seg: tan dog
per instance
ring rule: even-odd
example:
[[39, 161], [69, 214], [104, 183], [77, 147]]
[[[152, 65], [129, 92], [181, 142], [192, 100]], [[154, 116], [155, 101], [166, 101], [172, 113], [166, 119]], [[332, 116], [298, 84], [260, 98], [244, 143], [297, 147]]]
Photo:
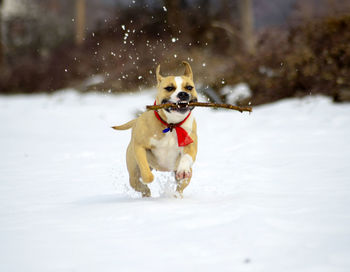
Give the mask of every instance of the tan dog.
[[197, 149], [197, 145], [196, 122], [191, 112], [193, 108], [188, 107], [187, 103], [197, 101], [197, 93], [193, 81], [193, 75], [189, 63], [183, 62], [185, 66], [185, 71], [183, 76], [170, 76], [164, 77], [160, 75], [160, 66], [157, 67], [156, 71], [158, 91], [155, 104], [168, 103], [172, 103], [177, 104], [177, 107], [155, 111], [149, 111], [145, 112], [135, 119], [123, 125], [113, 127], [114, 129], [121, 130], [132, 128], [132, 133], [131, 140], [127, 149], [126, 158], [130, 184], [135, 190], [142, 193], [142, 196], [147, 197], [151, 196], [151, 192], [147, 184], [151, 183], [154, 179], [152, 169], [175, 172], [175, 178], [177, 182], [177, 195], [181, 197], [184, 190], [190, 182], [192, 175], [192, 165], [196, 159]]

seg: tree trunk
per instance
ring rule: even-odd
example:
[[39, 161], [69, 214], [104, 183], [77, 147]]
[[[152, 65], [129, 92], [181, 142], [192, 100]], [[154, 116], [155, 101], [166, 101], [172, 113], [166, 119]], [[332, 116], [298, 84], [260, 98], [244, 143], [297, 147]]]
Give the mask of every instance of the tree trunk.
[[179, 35], [179, 31], [181, 32], [180, 33], [186, 30], [183, 26], [184, 20], [183, 15], [183, 11], [181, 3], [182, 3], [181, 0], [164, 0], [165, 8], [166, 6], [167, 17], [167, 21], [173, 35]]
[[76, 23], [76, 32], [75, 41], [77, 45], [79, 45], [83, 43], [85, 39], [85, 35], [86, 15], [86, 0], [76, 0], [76, 19], [75, 17]]
[[255, 52], [255, 46], [254, 25], [254, 19], [252, 1], [250, 0], [239, 0], [240, 25], [242, 41], [244, 47], [247, 53], [252, 54], [256, 53]]

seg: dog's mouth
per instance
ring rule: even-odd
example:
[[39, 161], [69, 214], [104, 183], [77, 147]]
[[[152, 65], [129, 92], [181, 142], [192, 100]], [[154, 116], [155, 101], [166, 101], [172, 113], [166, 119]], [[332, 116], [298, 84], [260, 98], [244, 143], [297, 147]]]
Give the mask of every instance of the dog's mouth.
[[166, 104], [170, 103], [174, 105], [174, 106], [165, 109], [165, 110], [170, 113], [171, 112], [187, 113], [188, 111], [192, 111], [194, 108], [193, 106], [189, 106], [189, 103], [198, 101], [197, 99], [193, 99], [189, 101], [185, 100], [187, 101], [182, 100], [178, 101], [175, 103], [166, 99], [162, 99], [162, 104]]

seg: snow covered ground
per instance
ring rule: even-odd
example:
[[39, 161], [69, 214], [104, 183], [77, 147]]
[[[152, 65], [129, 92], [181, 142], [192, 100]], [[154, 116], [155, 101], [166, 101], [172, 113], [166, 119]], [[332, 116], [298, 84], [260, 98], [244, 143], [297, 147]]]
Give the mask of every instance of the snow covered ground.
[[131, 131], [115, 132], [109, 127], [132, 119], [136, 111], [153, 102], [153, 92], [117, 96], [97, 94], [81, 95], [69, 90], [50, 95], [0, 97], [0, 272], [42, 271], [104, 271], [265, 271], [272, 272], [291, 271], [324, 272], [350, 271], [350, 104], [338, 105], [323, 97], [287, 100], [255, 108], [253, 114], [203, 109], [194, 109], [198, 124], [199, 150], [192, 181], [184, 194], [184, 199], [176, 199], [171, 196], [174, 185], [169, 174], [156, 173], [156, 180], [152, 185], [153, 198], [143, 199], [129, 188], [125, 160], [125, 152]]

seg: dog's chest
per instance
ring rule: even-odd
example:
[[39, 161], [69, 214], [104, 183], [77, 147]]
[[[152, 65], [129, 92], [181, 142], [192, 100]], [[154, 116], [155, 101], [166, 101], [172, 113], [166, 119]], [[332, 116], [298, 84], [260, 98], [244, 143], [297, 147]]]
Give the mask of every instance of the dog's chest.
[[182, 152], [183, 148], [178, 146], [177, 135], [174, 129], [172, 132], [168, 132], [159, 140], [152, 137], [150, 141], [152, 148], [151, 150], [158, 164], [162, 168], [158, 170], [171, 171], [176, 170], [176, 163], [179, 156]]

